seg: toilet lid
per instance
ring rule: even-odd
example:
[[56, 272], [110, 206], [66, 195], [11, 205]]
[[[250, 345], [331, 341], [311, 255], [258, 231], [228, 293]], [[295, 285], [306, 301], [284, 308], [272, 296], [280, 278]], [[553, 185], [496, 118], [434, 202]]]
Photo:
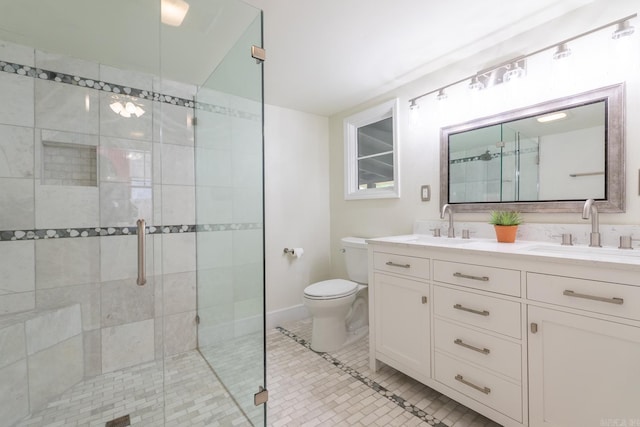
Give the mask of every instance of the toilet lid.
[[340, 279], [332, 279], [315, 283], [305, 288], [304, 292], [305, 296], [316, 299], [329, 299], [338, 298], [350, 295], [356, 292], [358, 287], [357, 283], [348, 280]]

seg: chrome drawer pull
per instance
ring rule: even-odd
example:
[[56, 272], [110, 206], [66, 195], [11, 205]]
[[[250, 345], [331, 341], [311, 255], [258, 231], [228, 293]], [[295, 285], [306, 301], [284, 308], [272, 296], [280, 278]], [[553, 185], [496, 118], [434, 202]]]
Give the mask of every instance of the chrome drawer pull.
[[481, 387], [468, 381], [464, 379], [462, 375], [457, 374], [455, 377], [456, 380], [483, 393], [488, 395], [491, 391], [491, 389], [487, 387]]
[[453, 274], [454, 277], [461, 278], [476, 280], [481, 281], [489, 281], [489, 277], [485, 276], [478, 276], [468, 275], [461, 273], [457, 272]]
[[577, 293], [571, 290], [564, 290], [562, 295], [573, 297], [605, 302], [619, 305], [623, 305], [624, 299], [615, 297], [611, 298], [596, 296], [584, 294]]
[[463, 306], [459, 304], [455, 304], [452, 308], [456, 309], [476, 314], [484, 316], [489, 316], [490, 312], [485, 310], [481, 311], [468, 308], [464, 307]]
[[490, 353], [490, 350], [486, 348], [479, 348], [463, 342], [461, 339], [455, 339], [454, 342], [456, 344], [474, 351], [487, 355]]
[[386, 265], [395, 267], [406, 268], [410, 268], [410, 264], [399, 264], [389, 261], [385, 263], [387, 264]]

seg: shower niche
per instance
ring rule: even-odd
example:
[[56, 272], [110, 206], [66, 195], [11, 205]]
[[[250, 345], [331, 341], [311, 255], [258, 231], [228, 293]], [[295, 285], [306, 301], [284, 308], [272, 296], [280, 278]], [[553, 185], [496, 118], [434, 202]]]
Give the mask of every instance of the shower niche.
[[97, 153], [96, 146], [80, 144], [74, 144], [51, 141], [43, 141], [42, 146], [42, 185], [86, 186], [97, 187]]

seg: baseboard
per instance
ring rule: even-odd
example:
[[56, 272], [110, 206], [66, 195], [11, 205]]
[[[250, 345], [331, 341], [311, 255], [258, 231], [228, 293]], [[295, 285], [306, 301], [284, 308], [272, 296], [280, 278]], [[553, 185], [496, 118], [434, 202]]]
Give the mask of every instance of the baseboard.
[[305, 319], [310, 317], [310, 314], [307, 308], [302, 304], [290, 307], [283, 309], [271, 311], [266, 313], [266, 326], [267, 330], [273, 329], [277, 326], [281, 326], [289, 322]]

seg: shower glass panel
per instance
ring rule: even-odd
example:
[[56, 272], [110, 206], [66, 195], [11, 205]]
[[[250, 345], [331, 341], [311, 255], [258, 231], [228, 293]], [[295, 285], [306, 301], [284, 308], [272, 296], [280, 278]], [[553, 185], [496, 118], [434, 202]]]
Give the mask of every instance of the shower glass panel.
[[[161, 200], [154, 198], [154, 188], [160, 184], [153, 176], [159, 141], [154, 133], [156, 100], [143, 94], [155, 92], [156, 77], [160, 75], [160, 2], [61, 0], [52, 3], [33, 0], [14, 2], [0, 0], [0, 122], [0, 207], [0, 283], [0, 418], [2, 425], [90, 425], [128, 418], [132, 423], [163, 425], [165, 417], [165, 354], [163, 347], [164, 316], [157, 306], [162, 297], [161, 240], [156, 238], [161, 218], [155, 214]], [[146, 228], [136, 228], [140, 218], [146, 222]]]
[[[58, 425], [264, 425], [264, 409], [247, 402], [264, 382], [262, 222], [262, 67], [250, 58], [250, 44], [261, 46], [261, 12], [237, 0], [185, 1], [190, 7], [180, 27], [162, 24], [160, 0], [19, 0], [0, 0], [0, 287], [0, 424], [7, 427]], [[211, 354], [235, 357], [231, 368], [252, 376], [244, 381], [233, 381], [217, 359], [204, 358], [198, 349], [198, 302], [233, 294], [233, 342], [209, 340]], [[251, 360], [230, 351], [256, 355]], [[214, 317], [224, 315], [225, 311], [212, 311]], [[195, 127], [196, 115], [203, 125]]]
[[196, 171], [197, 272], [198, 348], [251, 423], [256, 426], [265, 424], [265, 405], [254, 406], [254, 396], [260, 386], [265, 386], [263, 211], [263, 135], [262, 64], [251, 57], [251, 45], [262, 47], [262, 17], [259, 10], [248, 8], [241, 13], [247, 25], [235, 44], [197, 92], [195, 113], [197, 121], [195, 128]]

